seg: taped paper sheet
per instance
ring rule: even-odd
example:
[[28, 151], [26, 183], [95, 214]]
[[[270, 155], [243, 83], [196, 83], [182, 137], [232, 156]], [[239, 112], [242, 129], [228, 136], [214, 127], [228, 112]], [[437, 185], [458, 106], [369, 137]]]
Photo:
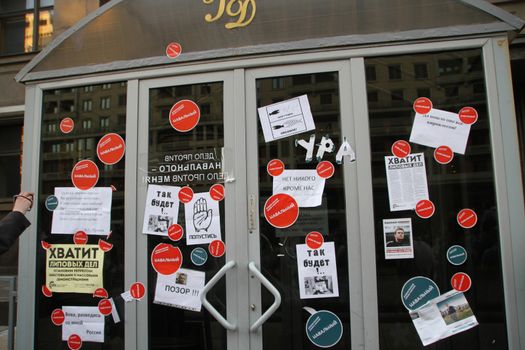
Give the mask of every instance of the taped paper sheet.
[[462, 123], [458, 114], [437, 109], [431, 109], [428, 114], [422, 114], [416, 113], [409, 141], [418, 144], [435, 148], [445, 145], [451, 148], [455, 153], [464, 154], [470, 131], [470, 125]]
[[411, 218], [402, 218], [398, 219], [383, 219], [383, 228], [385, 248], [385, 259], [405, 259], [414, 257], [413, 242], [413, 235], [411, 222]]
[[390, 211], [414, 210], [418, 201], [425, 199], [429, 199], [426, 174], [424, 153], [413, 153], [404, 158], [400, 158], [393, 156], [386, 156], [385, 161], [389, 200], [390, 204]]
[[326, 242], [318, 249], [309, 249], [306, 244], [300, 244], [296, 245], [298, 270], [298, 282], [300, 293], [300, 299], [309, 299], [335, 297], [339, 297], [337, 272], [334, 243], [332, 242]]
[[258, 112], [265, 140], [267, 143], [275, 140], [280, 139], [315, 129], [315, 125], [313, 119], [307, 95], [303, 95], [295, 98], [258, 108]]
[[80, 190], [74, 187], [55, 187], [55, 195], [58, 200], [58, 205], [53, 213], [51, 233], [56, 234], [73, 234], [78, 231], [82, 231], [92, 235], [107, 235], [110, 230], [112, 195], [112, 189], [109, 187], [97, 187], [87, 190]]
[[213, 200], [208, 192], [203, 192], [201, 193], [195, 193], [191, 201], [184, 205], [185, 211], [186, 231], [186, 244], [189, 245], [206, 244], [210, 243], [214, 240], [221, 240], [221, 228], [219, 206], [219, 202]]
[[148, 185], [148, 189], [143, 224], [143, 233], [148, 234], [168, 236], [168, 228], [173, 224], [177, 223], [179, 204], [178, 193], [181, 187], [173, 186]]
[[282, 174], [273, 178], [273, 194], [282, 193], [291, 195], [297, 202], [300, 207], [316, 207], [321, 205], [325, 183], [325, 179], [321, 178], [317, 173], [316, 170], [284, 170]]
[[99, 312], [98, 307], [70, 306], [63, 306], [62, 309], [65, 315], [64, 322], [62, 326], [62, 340], [67, 341], [71, 334], [77, 334], [82, 340], [82, 342], [97, 342], [104, 343], [104, 331], [105, 317]]
[[158, 274], [154, 300], [154, 303], [192, 311], [200, 312], [202, 306], [200, 296], [205, 284], [205, 274], [204, 272], [181, 268], [175, 273], [171, 275], [164, 275]]

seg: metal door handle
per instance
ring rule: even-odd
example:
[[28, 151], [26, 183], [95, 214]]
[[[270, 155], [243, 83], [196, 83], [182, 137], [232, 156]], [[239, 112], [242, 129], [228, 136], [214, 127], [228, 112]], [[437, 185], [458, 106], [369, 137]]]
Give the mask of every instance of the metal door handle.
[[269, 281], [257, 268], [252, 260], [248, 266], [249, 269], [261, 282], [270, 292], [274, 297], [274, 302], [251, 326], [249, 331], [254, 332], [260, 328], [263, 323], [267, 321], [279, 307], [281, 303], [281, 296], [279, 292]]
[[233, 260], [226, 263], [208, 282], [204, 287], [200, 296], [201, 301], [204, 308], [225, 328], [229, 330], [233, 331], [237, 329], [237, 325], [231, 323], [227, 320], [211, 305], [206, 298], [207, 293], [211, 290], [218, 281], [225, 275], [227, 271], [235, 267], [237, 263]]

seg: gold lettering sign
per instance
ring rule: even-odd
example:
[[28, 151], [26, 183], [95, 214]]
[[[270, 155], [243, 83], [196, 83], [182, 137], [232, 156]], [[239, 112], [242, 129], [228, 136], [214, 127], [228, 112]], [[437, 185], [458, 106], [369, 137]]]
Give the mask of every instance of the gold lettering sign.
[[[226, 29], [230, 29], [240, 27], [244, 27], [251, 23], [256, 13], [256, 5], [255, 0], [217, 0], [218, 6], [216, 14], [214, 16], [209, 13], [205, 15], [206, 22], [213, 22], [221, 19], [224, 13], [235, 20], [225, 24]], [[213, 4], [216, 0], [203, 0], [204, 3], [208, 5]]]

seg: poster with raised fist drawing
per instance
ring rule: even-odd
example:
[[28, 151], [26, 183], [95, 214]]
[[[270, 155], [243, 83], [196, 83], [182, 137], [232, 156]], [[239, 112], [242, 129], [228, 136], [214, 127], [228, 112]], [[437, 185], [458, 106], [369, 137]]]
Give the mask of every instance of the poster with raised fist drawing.
[[186, 236], [187, 245], [207, 244], [215, 240], [221, 240], [221, 228], [219, 206], [219, 202], [212, 199], [210, 196], [209, 192], [204, 192], [200, 193], [195, 193], [192, 200], [189, 203], [185, 204]]

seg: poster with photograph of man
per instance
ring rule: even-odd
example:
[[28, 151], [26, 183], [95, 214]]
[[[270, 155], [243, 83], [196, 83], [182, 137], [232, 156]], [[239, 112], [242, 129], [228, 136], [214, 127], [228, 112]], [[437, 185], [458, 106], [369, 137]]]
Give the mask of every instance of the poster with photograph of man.
[[167, 236], [169, 227], [177, 222], [179, 207], [178, 193], [181, 187], [171, 186], [149, 185], [148, 189], [143, 222], [143, 233], [148, 234]]
[[411, 218], [398, 218], [396, 219], [384, 219], [383, 222], [384, 246], [385, 252], [385, 259], [405, 259], [414, 258], [414, 254], [412, 232]]
[[314, 277], [305, 277], [304, 281], [305, 295], [322, 295], [333, 294], [333, 287], [332, 276], [316, 276]]
[[300, 244], [296, 245], [297, 260], [298, 268], [298, 282], [301, 299], [339, 297], [337, 269], [334, 242], [325, 242], [319, 249], [311, 249], [305, 244]]

